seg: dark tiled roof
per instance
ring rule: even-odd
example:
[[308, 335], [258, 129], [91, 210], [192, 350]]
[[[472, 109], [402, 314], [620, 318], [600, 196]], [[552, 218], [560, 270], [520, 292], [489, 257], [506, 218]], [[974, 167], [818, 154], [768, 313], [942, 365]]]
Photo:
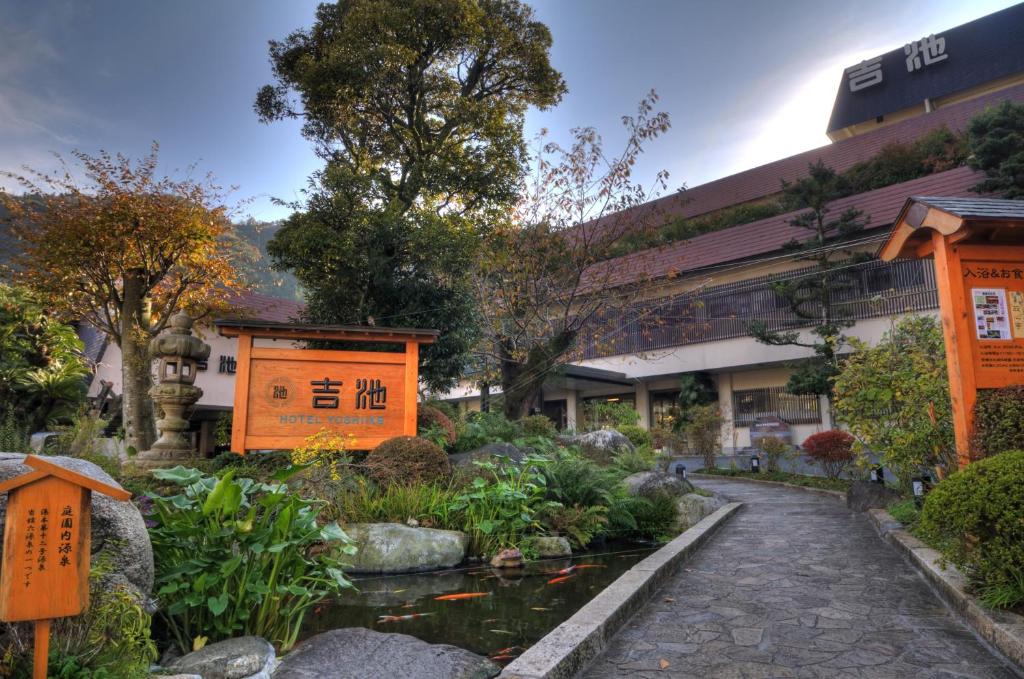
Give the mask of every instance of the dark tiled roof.
[[963, 130], [971, 118], [981, 110], [1005, 100], [1024, 102], [1024, 84], [939, 109], [931, 113], [895, 123], [863, 134], [741, 172], [691, 188], [683, 192], [664, 197], [635, 209], [660, 211], [667, 217], [692, 217], [780, 192], [782, 180], [793, 181], [806, 175], [807, 167], [819, 160], [838, 172], [843, 172], [857, 163], [871, 158], [888, 144], [911, 142], [931, 131], [945, 126], [954, 131]]
[[1024, 201], [975, 197], [971, 198], [954, 197], [912, 196], [912, 200], [963, 218], [1006, 219], [1024, 219]]
[[297, 320], [301, 317], [304, 306], [300, 303], [292, 300], [251, 292], [245, 292], [236, 294], [230, 301], [234, 311], [222, 317], [226, 319], [259, 320], [264, 321], [285, 323]]
[[[808, 230], [790, 225], [797, 211], [710, 233], [668, 245], [638, 252], [598, 264], [586, 278], [591, 286], [625, 285], [648, 279], [669, 277], [734, 262], [753, 259], [776, 252], [792, 239], [807, 240]], [[863, 211], [867, 230], [891, 226], [909, 196], [922, 193], [949, 196], [971, 196], [970, 188], [980, 182], [984, 175], [966, 167], [962, 167], [834, 201], [829, 207], [834, 216], [851, 207]]]

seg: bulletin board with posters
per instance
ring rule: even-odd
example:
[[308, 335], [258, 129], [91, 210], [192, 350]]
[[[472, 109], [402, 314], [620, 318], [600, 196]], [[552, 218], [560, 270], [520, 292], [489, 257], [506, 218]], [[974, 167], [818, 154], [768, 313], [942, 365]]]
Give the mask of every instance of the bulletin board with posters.
[[[318, 326], [224, 321], [216, 324], [221, 336], [238, 338], [231, 450], [242, 455], [251, 450], [290, 450], [304, 445], [308, 437], [326, 430], [348, 437], [351, 450], [370, 450], [393, 436], [416, 436], [419, 345], [433, 343], [438, 333], [431, 330], [341, 326]], [[342, 342], [346, 346], [372, 345], [377, 351], [296, 348], [294, 342]], [[265, 346], [279, 340], [290, 340], [291, 347]], [[402, 351], [385, 350], [390, 346], [402, 347]], [[268, 340], [258, 347], [256, 339]]]
[[977, 388], [997, 388], [1024, 383], [1024, 262], [1000, 261], [963, 261], [961, 266], [969, 320], [973, 331], [970, 337]]

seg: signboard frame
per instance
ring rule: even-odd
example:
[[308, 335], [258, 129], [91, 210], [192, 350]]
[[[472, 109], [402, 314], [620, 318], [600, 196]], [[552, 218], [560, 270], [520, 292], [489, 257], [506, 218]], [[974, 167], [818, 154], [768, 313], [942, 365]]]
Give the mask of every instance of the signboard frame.
[[[353, 448], [361, 450], [371, 449], [385, 440], [400, 435], [416, 436], [419, 346], [435, 342], [438, 333], [432, 330], [342, 326], [317, 326], [274, 323], [255, 323], [220, 321], [216, 325], [221, 336], [238, 338], [231, 451], [243, 455], [252, 450], [274, 450], [293, 449], [302, 445], [307, 437], [322, 428], [350, 434], [349, 416], [342, 417], [339, 398], [350, 399], [355, 393], [355, 379], [337, 380], [346, 384], [335, 387], [334, 378], [343, 373], [351, 378], [361, 368], [367, 381], [377, 371], [390, 369], [400, 383], [396, 385], [392, 379], [392, 393], [398, 391], [398, 421], [383, 422], [381, 431], [354, 435]], [[258, 392], [276, 367], [279, 373], [291, 373], [305, 378], [313, 374], [331, 383], [324, 397], [332, 399], [337, 416], [313, 411], [297, 415], [282, 413], [274, 416], [302, 418], [295, 434], [286, 433], [273, 426], [268, 417], [274, 413], [265, 406]], [[256, 345], [256, 339], [303, 341], [324, 340], [394, 345], [405, 345], [402, 352], [389, 352], [269, 347]]]

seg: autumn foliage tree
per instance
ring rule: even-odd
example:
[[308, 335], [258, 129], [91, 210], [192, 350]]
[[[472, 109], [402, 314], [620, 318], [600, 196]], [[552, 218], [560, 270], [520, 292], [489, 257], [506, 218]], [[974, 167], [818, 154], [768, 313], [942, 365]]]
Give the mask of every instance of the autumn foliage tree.
[[666, 186], [668, 173], [660, 171], [649, 187], [633, 181], [633, 168], [645, 145], [669, 129], [670, 121], [667, 113], [653, 111], [658, 97], [652, 92], [640, 102], [638, 114], [622, 118], [628, 138], [622, 152], [614, 156], [606, 153], [601, 136], [592, 128], [574, 129], [572, 143], [567, 147], [540, 139], [535, 167], [516, 211], [490, 231], [477, 268], [477, 300], [484, 319], [484, 339], [478, 351], [480, 360], [501, 384], [504, 413], [511, 418], [524, 416], [538, 401], [544, 380], [556, 371], [577, 349], [583, 332], [600, 328], [602, 317], [635, 301], [644, 283], [621, 284], [615, 264], [607, 262], [624, 239], [660, 223], [656, 210], [621, 214], [645, 203]]
[[20, 246], [11, 268], [14, 279], [35, 291], [50, 309], [70, 319], [85, 320], [104, 332], [122, 350], [123, 416], [128, 445], [140, 451], [147, 449], [155, 437], [152, 405], [147, 393], [152, 381], [148, 341], [162, 330], [172, 314], [183, 309], [199, 317], [224, 304], [239, 284], [232, 261], [231, 228], [220, 188], [208, 177], [201, 180], [159, 177], [156, 170], [158, 149], [155, 143], [150, 154], [136, 162], [121, 155], [72, 153], [76, 165], [51, 174], [28, 169], [24, 174], [3, 173], [23, 186], [24, 196], [0, 193], [0, 200], [10, 212], [11, 229]]

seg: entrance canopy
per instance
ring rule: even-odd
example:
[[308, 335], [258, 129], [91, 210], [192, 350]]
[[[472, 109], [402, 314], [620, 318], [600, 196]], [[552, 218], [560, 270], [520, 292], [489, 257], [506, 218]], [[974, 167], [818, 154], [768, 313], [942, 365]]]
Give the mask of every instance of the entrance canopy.
[[1019, 246], [1024, 235], [1021, 230], [1024, 225], [1024, 201], [976, 198], [910, 197], [901, 211], [890, 237], [879, 252], [879, 258], [887, 262], [897, 258], [923, 258], [934, 254], [935, 234], [946, 237], [949, 244], [1010, 245]]

